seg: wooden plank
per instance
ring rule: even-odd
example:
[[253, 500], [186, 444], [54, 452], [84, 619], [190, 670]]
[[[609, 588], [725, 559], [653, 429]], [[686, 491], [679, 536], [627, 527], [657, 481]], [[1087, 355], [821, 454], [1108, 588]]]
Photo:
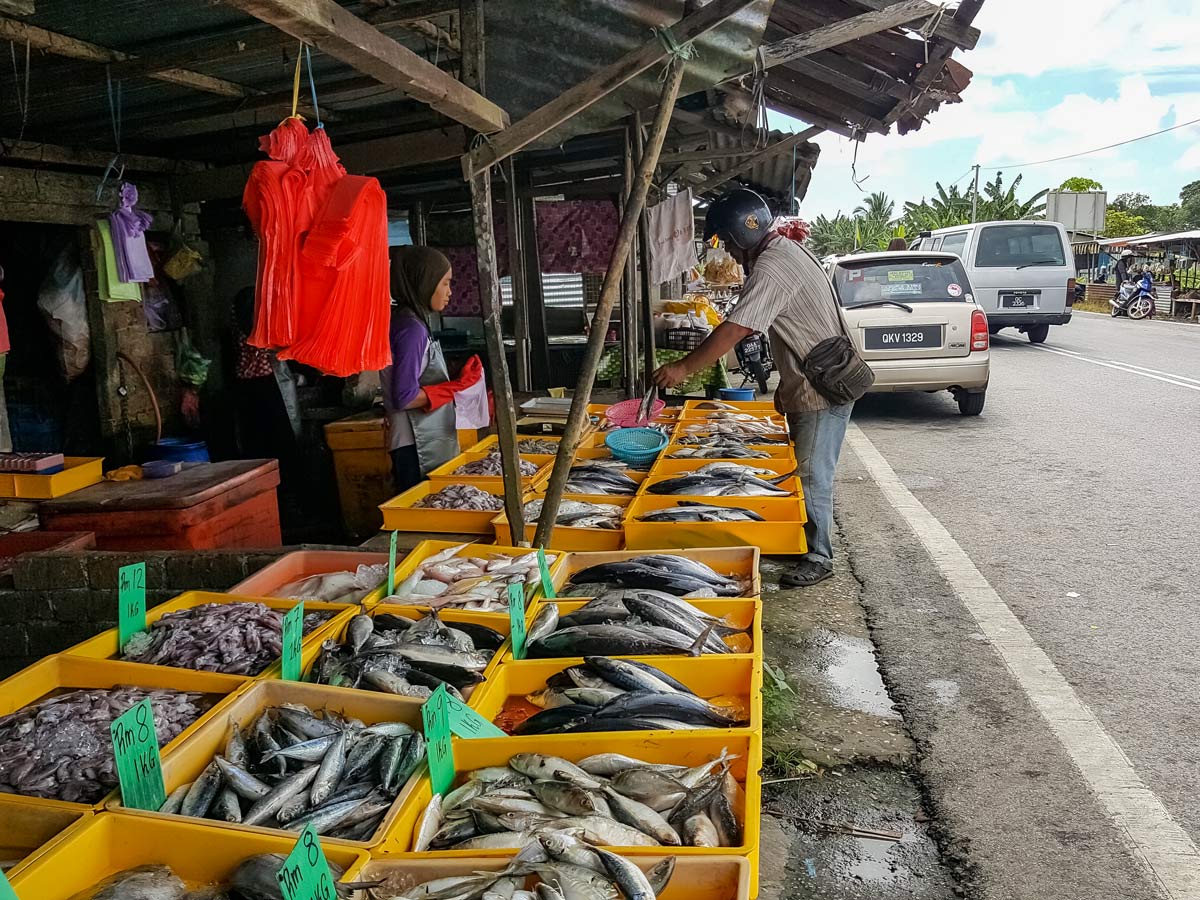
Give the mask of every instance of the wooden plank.
[[[981, 35], [980, 29], [957, 20], [951, 11], [947, 10], [934, 31], [934, 35], [944, 39], [965, 50], [974, 49]], [[883, 11], [893, 4], [895, 0], [852, 0], [857, 5], [875, 11]], [[926, 16], [931, 17], [937, 13], [939, 7], [933, 3], [927, 3], [928, 11]]]
[[34, 0], [0, 0], [0, 14], [15, 16], [29, 16], [35, 14], [35, 4]]
[[453, 119], [480, 132], [493, 132], [508, 126], [508, 114], [501, 108], [366, 22], [350, 13], [331, 0], [224, 0], [230, 5], [314, 46], [384, 84], [400, 90]]
[[780, 75], [781, 70], [777, 69], [769, 75], [768, 92], [776, 91], [783, 98], [812, 109], [815, 113], [842, 120], [871, 132], [886, 134], [890, 127], [881, 120], [892, 107], [888, 105], [881, 109], [873, 103], [866, 103], [832, 87], [810, 86], [799, 80]]
[[[601, 98], [606, 96], [669, 56], [664, 42], [656, 37], [563, 92], [557, 97], [490, 139], [463, 157], [463, 173], [467, 179], [537, 140]], [[685, 44], [705, 34], [757, 0], [713, 0], [709, 4], [673, 25], [670, 30], [677, 44]]]
[[521, 227], [521, 205], [517, 195], [517, 178], [514, 158], [510, 157], [504, 164], [506, 225], [508, 246], [508, 264], [513, 302], [513, 326], [515, 353], [516, 386], [519, 391], [528, 392], [532, 390], [530, 367], [530, 338], [528, 296], [523, 256], [524, 252]]
[[877, 69], [873, 69], [858, 62], [830, 51], [812, 56], [795, 59], [777, 68], [775, 72], [785, 72], [836, 87], [844, 92], [875, 103], [888, 96], [900, 100], [912, 100], [918, 93], [910, 86]]
[[[913, 81], [913, 87], [919, 92], [925, 92], [941, 74], [955, 47], [953, 43], [940, 39], [935, 39], [929, 56], [928, 63], [922, 66]], [[963, 0], [955, 14], [955, 19], [961, 23], [970, 24], [982, 5], [982, 0]], [[915, 106], [916, 100], [909, 102], [898, 102], [885, 119], [890, 124], [895, 123]]]
[[[371, 174], [455, 158], [463, 152], [467, 142], [466, 130], [460, 126], [451, 126], [336, 146], [335, 150], [348, 170], [355, 174]], [[212, 169], [176, 179], [174, 187], [184, 202], [240, 197], [253, 161]]]
[[386, 5], [379, 9], [364, 13], [363, 18], [369, 23], [380, 27], [395, 24], [400, 24], [419, 19], [425, 19], [449, 14], [459, 10], [459, 0], [416, 0], [416, 2], [405, 2]]
[[485, 20], [482, 0], [461, 0], [459, 10], [459, 30], [462, 56], [460, 77], [464, 84], [486, 96], [485, 72], [486, 68], [486, 47], [484, 29]]
[[767, 105], [771, 108], [807, 122], [811, 125], [820, 127], [824, 130], [849, 138], [862, 141], [865, 133], [856, 130], [843, 121], [833, 119], [807, 108], [797, 106], [778, 96], [779, 92], [772, 92], [768, 86]]
[[869, 12], [762, 46], [761, 51], [766, 68], [770, 68], [800, 57], [854, 41], [866, 36], [921, 19], [923, 14], [927, 19], [929, 3], [925, 0], [901, 0], [887, 6], [883, 10]]
[[796, 146], [821, 133], [823, 129], [819, 127], [811, 127], [802, 131], [769, 145], [748, 159], [692, 187], [693, 193], [697, 194], [710, 191], [734, 178], [752, 170], [754, 166], [785, 152], [789, 152]]
[[[113, 159], [112, 152], [68, 147], [37, 142], [0, 140], [0, 161], [10, 160], [63, 166], [105, 169]], [[199, 171], [205, 168], [204, 163], [130, 154], [122, 154], [121, 161], [127, 171], [175, 174]]]
[[[0, 40], [11, 41], [19, 45], [27, 43], [33, 48], [61, 57], [103, 64], [122, 62], [134, 57], [130, 54], [109, 49], [102, 46], [11, 19], [0, 17]], [[263, 92], [222, 79], [176, 66], [146, 73], [152, 79], [195, 89], [203, 92], [232, 97], [249, 97]]]
[[660, 154], [659, 161], [660, 167], [691, 162], [709, 162], [717, 160], [742, 157], [750, 155], [756, 152], [755, 150], [724, 150], [699, 150]]

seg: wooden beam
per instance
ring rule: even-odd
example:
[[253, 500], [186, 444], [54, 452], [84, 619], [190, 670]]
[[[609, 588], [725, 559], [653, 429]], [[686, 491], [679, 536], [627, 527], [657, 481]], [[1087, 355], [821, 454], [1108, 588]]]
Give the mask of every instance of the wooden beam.
[[34, 0], [0, 0], [0, 14], [15, 16], [29, 16], [35, 14], [35, 4]]
[[459, 8], [459, 30], [462, 56], [460, 77], [463, 83], [482, 94], [486, 95], [485, 72], [486, 68], [483, 0], [461, 0]]
[[[935, 39], [928, 61], [919, 71], [913, 81], [913, 86], [920, 94], [928, 89], [942, 72], [955, 47], [953, 43], [939, 39]], [[963, 24], [970, 25], [982, 5], [982, 0], [964, 0], [954, 14], [954, 19]], [[894, 123], [914, 107], [916, 100], [908, 102], [898, 102], [886, 118], [889, 125]]]
[[802, 108], [773, 95], [768, 87], [767, 105], [771, 108], [833, 133], [849, 138], [860, 141], [864, 140], [864, 133], [856, 130], [843, 121], [833, 119], [807, 108]]
[[[132, 55], [11, 19], [0, 17], [0, 40], [10, 41], [19, 45], [27, 43], [33, 48], [58, 56], [101, 64], [117, 63], [132, 59]], [[207, 93], [230, 97], [249, 97], [263, 92], [216, 77], [174, 66], [147, 73], [147, 77], [163, 82], [191, 88]]]
[[522, 209], [517, 194], [517, 180], [515, 162], [511, 156], [504, 165], [505, 200], [508, 264], [513, 304], [513, 327], [515, 356], [516, 384], [517, 389], [524, 392], [532, 391], [530, 372], [530, 339], [528, 298], [524, 265], [521, 223]]
[[791, 135], [764, 148], [745, 161], [706, 180], [692, 187], [693, 192], [697, 194], [710, 191], [734, 178], [752, 170], [754, 166], [791, 149], [821, 133], [824, 129], [817, 127], [811, 127], [801, 132]]
[[348, 12], [332, 0], [224, 0], [230, 5], [314, 46], [384, 84], [400, 90], [464, 125], [481, 132], [493, 132], [508, 126], [508, 115], [504, 110], [366, 22]]
[[[461, 154], [467, 142], [466, 130], [459, 126], [408, 133], [334, 147], [348, 171], [358, 174], [371, 174], [451, 159]], [[249, 162], [209, 170], [176, 180], [175, 188], [184, 202], [240, 197], [254, 162]]]
[[[0, 137], [0, 163], [7, 160], [50, 165], [104, 170], [113, 159], [113, 152], [68, 147], [52, 144], [23, 141], [11, 141]], [[203, 163], [129, 154], [123, 154], [120, 159], [126, 171], [156, 173], [177, 174], [200, 171], [205, 168]]]
[[928, 17], [928, 0], [901, 0], [886, 6], [883, 10], [870, 12], [846, 19], [760, 47], [765, 66], [769, 68], [825, 49], [854, 41], [863, 37]]
[[659, 166], [676, 165], [688, 162], [708, 162], [723, 159], [742, 157], [750, 155], [756, 152], [755, 150], [729, 150], [700, 150], [661, 154], [659, 158]]
[[397, 3], [364, 13], [363, 18], [371, 24], [378, 26], [401, 24], [411, 21], [451, 14], [459, 10], [459, 0], [416, 0], [416, 2]]
[[881, 108], [876, 104], [863, 103], [835, 88], [806, 85], [802, 80], [779, 75], [779, 69], [768, 76], [767, 95], [776, 94], [786, 101], [812, 108], [815, 113], [846, 121], [867, 131], [883, 134], [889, 132], [889, 126], [882, 121], [882, 117], [891, 109], [891, 105]]
[[[965, 50], [974, 49], [981, 35], [979, 29], [958, 20], [951, 11], [947, 10], [942, 16], [941, 20], [934, 31], [934, 35], [944, 39]], [[855, 4], [876, 11], [883, 11], [896, 0], [852, 0]], [[925, 5], [929, 8], [926, 14], [929, 19], [938, 12], [939, 7], [931, 2]]]
[[566, 424], [560, 440], [534, 540], [535, 546], [547, 546], [555, 527], [559, 506], [583, 431], [591, 395], [614, 305], [619, 292], [625, 263], [633, 247], [657, 162], [667, 132], [686, 66], [685, 59], [673, 58], [661, 91], [660, 100], [643, 155], [639, 161], [630, 194], [624, 206], [620, 225], [588, 336], [579, 378], [574, 390]]
[[426, 19], [417, 19], [404, 23], [398, 27], [421, 36], [456, 54], [461, 53], [461, 47], [460, 42], [441, 27]]
[[873, 69], [835, 53], [823, 53], [810, 57], [795, 59], [777, 68], [776, 72], [786, 72], [838, 88], [844, 92], [872, 102], [878, 102], [881, 97], [889, 96], [899, 100], [912, 100], [918, 93], [908, 85], [877, 69]]
[[[557, 97], [490, 139], [462, 158], [464, 177], [468, 178], [520, 150], [556, 128], [598, 100], [606, 96], [669, 56], [665, 42], [656, 37], [563, 92]], [[670, 31], [675, 42], [686, 44], [705, 34], [757, 0], [713, 0], [709, 4], [671, 26]]]

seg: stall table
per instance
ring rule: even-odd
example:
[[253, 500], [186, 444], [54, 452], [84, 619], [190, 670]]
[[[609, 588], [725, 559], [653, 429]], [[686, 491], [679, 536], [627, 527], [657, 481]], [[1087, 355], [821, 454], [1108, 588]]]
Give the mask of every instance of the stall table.
[[101, 550], [175, 550], [272, 547], [281, 545], [278, 505], [275, 490], [280, 482], [278, 461], [261, 459], [186, 464], [181, 472], [169, 478], [102, 483], [42, 504], [39, 515], [46, 531], [90, 531], [96, 534], [96, 546]]

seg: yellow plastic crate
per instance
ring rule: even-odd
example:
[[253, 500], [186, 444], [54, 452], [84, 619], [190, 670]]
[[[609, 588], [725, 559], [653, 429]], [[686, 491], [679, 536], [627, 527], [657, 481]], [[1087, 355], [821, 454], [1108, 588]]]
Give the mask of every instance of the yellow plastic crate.
[[55, 801], [42, 800], [37, 803], [30, 803], [27, 798], [0, 793], [0, 860], [11, 867], [5, 872], [10, 879], [16, 877], [52, 846], [56, 838], [72, 825], [92, 813], [79, 805]]
[[[210, 592], [190, 591], [147, 611], [147, 627], [151, 625], [165, 614], [210, 603], [260, 603], [270, 608], [285, 612], [295, 606], [298, 601], [276, 598], [260, 598]], [[119, 645], [118, 630], [113, 628], [66, 650], [65, 655], [119, 661]], [[338, 615], [354, 611], [358, 606], [314, 601], [304, 601], [305, 613], [324, 611], [331, 613], [330, 618], [307, 634], [304, 639], [304, 647], [318, 646], [331, 630], [336, 630]], [[279, 677], [280, 662], [276, 661], [268, 666], [258, 677]], [[126, 661], [123, 665], [139, 670], [171, 668]]]
[[[435, 554], [459, 545], [451, 541], [428, 540], [420, 542], [396, 569], [396, 580], [397, 586], [416, 570], [418, 566]], [[479, 557], [486, 557], [491, 554], [499, 554], [518, 557], [537, 551], [526, 548], [499, 545], [467, 543], [454, 556]], [[561, 551], [549, 550], [546, 555], [553, 582], [555, 574], [563, 564], [568, 554]], [[414, 598], [411, 603], [403, 601], [391, 601], [400, 605], [409, 605], [421, 608], [420, 598]], [[540, 581], [533, 596], [541, 597]]]
[[[654, 763], [697, 766], [716, 758], [724, 751], [736, 756], [729, 769], [744, 791], [734, 810], [743, 827], [743, 843], [737, 847], [723, 848], [671, 847], [669, 853], [682, 859], [749, 855], [758, 850], [760, 830], [762, 749], [760, 735], [747, 732], [673, 731], [573, 735], [569, 734], [453, 741], [455, 769], [462, 774], [482, 767], [507, 765], [511, 757], [520, 753], [537, 753], [558, 756], [574, 763], [593, 754], [613, 752]], [[374, 852], [376, 856], [411, 854], [415, 830], [433, 794], [430, 779], [423, 774], [405, 802], [405, 808]], [[415, 854], [412, 858], [462, 859], [471, 857], [490, 858], [512, 856], [512, 850], [444, 850]], [[651, 857], [664, 855], [663, 847], [629, 847], [615, 851], [630, 857]]]
[[[552, 474], [552, 466], [549, 466], [535, 479], [530, 488], [531, 493], [540, 494], [546, 493]], [[639, 491], [649, 474], [648, 472], [629, 469], [622, 472], [638, 485]], [[586, 464], [588, 459], [581, 456], [574, 464]], [[611, 494], [604, 497], [627, 497], [632, 495], [619, 495]]]
[[[439, 618], [451, 628], [457, 623], [468, 623], [485, 626], [501, 633], [507, 638], [510, 630], [510, 620], [507, 614], [478, 612], [466, 610], [447, 609], [438, 611]], [[416, 621], [428, 613], [428, 608], [391, 604], [382, 604], [370, 610], [369, 615], [374, 616], [388, 614]], [[461, 691], [472, 706], [475, 696], [499, 666], [509, 648], [507, 641], [494, 653], [490, 664], [483, 672], [485, 683]], [[349, 624], [354, 614], [339, 617], [337, 630], [324, 636], [340, 645], [345, 643]], [[301, 656], [305, 680], [309, 680], [311, 670], [320, 654], [321, 645], [313, 645]], [[360, 689], [327, 686], [331, 691], [359, 693]], [[377, 694], [381, 692], [362, 689]]]
[[440, 482], [424, 481], [381, 505], [384, 530], [416, 532], [489, 535], [493, 533], [491, 521], [497, 513], [492, 510], [475, 511], [469, 510], [422, 509], [415, 505], [429, 495], [437, 492], [450, 483], [469, 483], [496, 496], [503, 502], [503, 484], [484, 485], [468, 478], [453, 482]]
[[[736, 409], [736, 411], [751, 414], [762, 414], [770, 416], [777, 416], [778, 414], [773, 401], [767, 400], [743, 401], [723, 401], [716, 401]], [[714, 410], [703, 410], [703, 404], [715, 401], [702, 400], [686, 400], [682, 407], [683, 416], [687, 416], [690, 413], [701, 413]]]
[[[430, 471], [427, 476], [429, 481], [439, 486], [449, 483], [471, 484], [482, 489], [502, 494], [504, 481], [503, 476], [477, 476], [456, 474], [457, 469], [465, 464], [485, 458], [490, 454], [491, 450], [473, 451], [463, 452], [448, 462]], [[551, 457], [519, 454], [520, 458], [538, 465], [538, 471], [530, 475], [521, 477], [522, 486], [527, 487], [546, 470], [547, 462]]]
[[[76, 824], [55, 843], [11, 879], [15, 893], [23, 900], [68, 900], [110, 876], [134, 867], [156, 864], [167, 866], [193, 890], [226, 881], [246, 858], [261, 854], [289, 854], [294, 846], [298, 835], [254, 834], [192, 823], [198, 820], [160, 818], [157, 822], [141, 817], [103, 813]], [[347, 872], [367, 861], [367, 854], [346, 845], [322, 841], [327, 860]]]
[[[117, 661], [58, 654], [42, 660], [0, 682], [0, 716], [6, 716], [47, 697], [78, 689], [109, 689], [121, 684], [150, 689], [158, 688], [202, 693], [210, 696], [214, 706], [164, 748], [164, 752], [180, 744], [219, 708], [221, 701], [241, 690], [250, 682], [246, 677], [174, 668], [142, 665]], [[35, 797], [21, 797], [24, 803], [47, 809], [63, 806], [79, 811], [103, 807], [104, 799], [95, 804], [67, 803]], [[3, 829], [0, 829], [0, 845], [2, 841]]]
[[[688, 558], [707, 565], [720, 574], [748, 581], [750, 586], [744, 597], [758, 597], [761, 592], [761, 580], [759, 574], [760, 551], [755, 546], [726, 546], [685, 551]], [[629, 560], [644, 555], [646, 551], [625, 550], [621, 551], [568, 553], [559, 566], [552, 571], [552, 580], [557, 590], [567, 584], [571, 575], [597, 564]]]
[[[711, 436], [715, 429], [716, 423], [707, 421], [703, 419], [680, 419], [671, 435], [673, 442], [678, 442], [685, 436], [697, 435]], [[768, 433], [770, 437], [788, 440], [789, 434], [785, 421], [781, 416], [774, 419], [763, 419], [764, 422], [769, 421], [775, 430]], [[754, 440], [755, 435], [748, 434], [741, 438], [748, 443]]]
[[[548, 547], [553, 550], [572, 551], [591, 551], [620, 550], [624, 545], [624, 533], [622, 528], [612, 529], [584, 528], [556, 525], [552, 533]], [[628, 508], [634, 498], [627, 496], [609, 496], [564, 494], [562, 499], [607, 504]], [[492, 521], [498, 543], [510, 544], [513, 539], [506, 512], [502, 512]], [[537, 522], [527, 523], [525, 528], [526, 540], [532, 543], [536, 532]], [[545, 494], [531, 494], [526, 496], [525, 502], [544, 498]]]
[[[660, 496], [650, 492], [650, 486], [675, 478], [697, 469], [707, 461], [695, 460], [661, 460], [661, 471], [657, 465], [650, 476], [643, 480], [639, 487], [638, 496]], [[746, 461], [760, 468], [767, 468], [777, 471], [780, 477], [796, 470], [795, 461], [788, 459]], [[792, 476], [780, 481], [777, 486], [795, 498], [803, 498], [803, 488], [799, 476]], [[674, 494], [668, 496], [680, 499], [687, 499], [707, 501], [714, 498], [706, 496], [694, 496]], [[758, 499], [754, 497], [736, 496], [729, 499]]]
[[[701, 859], [688, 857], [677, 858], [673, 876], [667, 889], [659, 895], [659, 900], [751, 900], [756, 895], [751, 892], [751, 863], [746, 859], [735, 856], [713, 856]], [[347, 874], [346, 879], [353, 881], [370, 881], [393, 878], [404, 878], [415, 884], [442, 877], [471, 874], [482, 871], [500, 871], [510, 862], [509, 857], [471, 857], [444, 859], [382, 857], [365, 861]], [[661, 854], [657, 856], [640, 856], [632, 860], [646, 872], [667, 857]], [[526, 882], [527, 887], [537, 882], [535, 877]]]
[[[762, 733], [761, 699], [763, 674], [760, 662], [754, 656], [740, 655], [731, 657], [709, 656], [698, 658], [676, 657], [640, 657], [636, 659], [661, 670], [686, 685], [699, 696], [729, 708], [739, 717], [749, 720], [746, 729], [709, 729], [724, 734], [738, 734], [747, 730], [754, 733]], [[502, 714], [510, 704], [520, 704], [525, 696], [544, 689], [547, 680], [570, 666], [582, 664], [582, 658], [564, 660], [526, 660], [501, 666], [487, 682], [479, 686], [471, 705], [484, 717], [503, 727]], [[576, 735], [583, 741], [591, 740], [589, 733]]]
[[87, 457], [64, 457], [64, 470], [57, 473], [46, 475], [19, 473], [0, 473], [0, 499], [48, 500], [63, 496], [100, 482], [103, 477], [103, 458]]
[[[762, 630], [761, 601], [754, 599], [722, 599], [716, 600], [689, 600], [692, 605], [707, 613], [725, 619], [731, 626], [748, 629], [745, 634], [733, 635], [723, 639], [733, 649], [733, 654], [703, 654], [700, 659], [726, 659], [736, 656], [757, 657], [761, 662], [762, 646]], [[564, 616], [582, 607], [588, 602], [586, 598], [566, 598], [555, 600], [540, 600], [530, 612], [531, 618], [539, 612], [543, 604], [552, 602], [558, 605], [560, 616]], [[511, 650], [506, 648], [505, 665], [525, 665], [536, 660], [516, 661], [511, 655]], [[688, 658], [685, 650], [677, 654], [665, 654], [653, 658], [664, 660], [676, 658]], [[561, 661], [565, 658], [548, 658]]]
[[689, 458], [675, 459], [660, 456], [650, 473], [650, 479], [661, 480], [665, 477], [676, 477], [694, 472], [706, 465], [715, 462], [730, 462], [748, 467], [769, 470], [775, 473], [774, 475], [761, 476], [768, 479], [795, 473], [797, 468], [795, 461], [791, 457], [783, 456], [766, 459], [736, 459], [725, 461]]
[[[807, 553], [804, 525], [806, 518], [804, 502], [797, 497], [697, 497], [661, 496], [647, 493], [639, 496], [629, 507], [625, 521], [626, 549], [640, 550], [708, 547], [746, 544], [758, 547], [763, 553], [786, 555]], [[704, 522], [641, 522], [638, 518], [655, 511], [677, 508], [681, 500], [721, 507], [736, 507], [756, 512], [766, 521]]]
[[[385, 552], [301, 550], [285, 554], [229, 589], [229, 593], [245, 596], [275, 596], [283, 586], [303, 578], [330, 573], [356, 570], [359, 565], [387, 565], [390, 556]], [[364, 598], [363, 603], [369, 603], [381, 596], [380, 589], [376, 588]], [[386, 582], [386, 572], [382, 581]]]
[[[260, 681], [224, 704], [216, 716], [211, 716], [182, 743], [164, 756], [162, 765], [165, 787], [168, 794], [180, 786], [195, 780], [215, 756], [224, 752], [233, 722], [246, 730], [264, 709], [285, 704], [300, 704], [315, 710], [327, 710], [358, 719], [369, 725], [381, 722], [402, 722], [422, 731], [421, 708], [423, 701], [374, 692], [345, 690], [300, 682]], [[117, 795], [107, 802], [107, 809], [119, 816], [157, 822], [189, 822], [205, 828], [233, 831], [242, 835], [275, 836], [296, 835], [282, 829], [246, 825], [129, 809], [122, 806]], [[401, 791], [372, 839], [360, 843], [322, 836], [322, 844], [365, 849], [375, 846], [398, 818], [408, 796], [419, 779], [424, 777], [426, 770], [423, 762]]]
[[[769, 460], [756, 459], [742, 459], [730, 458], [726, 461], [736, 462], [752, 465], [773, 459], [784, 460], [794, 460], [794, 450], [791, 444], [751, 444], [746, 445], [752, 449], [765, 452], [769, 454]], [[704, 463], [718, 461], [725, 461], [713, 458], [703, 459], [693, 457], [673, 458], [670, 454], [694, 445], [685, 445], [673, 442], [658, 456], [657, 463], [674, 462], [693, 462]]]

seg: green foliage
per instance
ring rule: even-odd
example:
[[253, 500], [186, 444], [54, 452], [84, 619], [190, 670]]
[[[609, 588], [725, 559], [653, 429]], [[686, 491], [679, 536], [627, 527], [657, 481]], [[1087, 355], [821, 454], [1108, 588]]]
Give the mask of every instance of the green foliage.
[[1103, 185], [1096, 180], [1084, 177], [1074, 177], [1066, 179], [1058, 189], [1062, 191], [1081, 192], [1098, 191], [1103, 190]]
[[1109, 238], [1128, 237], [1147, 233], [1148, 229], [1145, 218], [1117, 208], [1110, 205], [1107, 215], [1106, 226], [1103, 236]]
[[1018, 175], [1005, 190], [1003, 183], [1003, 172], [997, 172], [994, 180], [984, 185], [980, 199], [978, 221], [1006, 221], [1037, 218], [1044, 217], [1046, 208], [1045, 199], [1049, 191], [1045, 188], [1023, 202], [1017, 199], [1016, 192], [1024, 176]]

